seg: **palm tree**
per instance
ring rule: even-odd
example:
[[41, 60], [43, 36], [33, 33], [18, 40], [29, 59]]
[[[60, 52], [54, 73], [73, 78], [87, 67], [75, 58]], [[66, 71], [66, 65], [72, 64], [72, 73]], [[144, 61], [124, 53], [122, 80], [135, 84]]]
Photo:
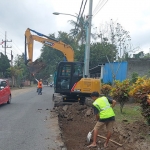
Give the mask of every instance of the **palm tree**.
[[81, 45], [85, 43], [86, 39], [86, 17], [81, 16], [78, 20], [78, 21], [71, 20], [67, 21], [72, 25], [74, 26], [74, 29], [71, 29], [69, 35], [73, 36], [74, 37], [76, 42], [78, 43], [81, 42]]

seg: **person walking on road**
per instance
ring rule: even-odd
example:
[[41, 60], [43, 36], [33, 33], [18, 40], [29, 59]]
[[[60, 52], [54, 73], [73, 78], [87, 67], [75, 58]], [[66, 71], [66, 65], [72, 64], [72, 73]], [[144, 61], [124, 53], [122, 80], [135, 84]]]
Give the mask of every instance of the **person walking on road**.
[[94, 128], [93, 135], [93, 142], [88, 146], [86, 147], [90, 148], [98, 146], [96, 145], [97, 137], [99, 129], [100, 129], [104, 126], [106, 126], [107, 131], [107, 135], [106, 138], [107, 138], [104, 144], [104, 148], [108, 147], [108, 143], [111, 136], [113, 132], [113, 126], [115, 119], [115, 114], [113, 110], [114, 105], [115, 107], [116, 101], [108, 98], [104, 96], [100, 96], [98, 92], [93, 92], [91, 95], [92, 100], [94, 101], [93, 103], [94, 113], [96, 116], [96, 120], [97, 122]]
[[37, 86], [38, 90], [37, 88], [38, 94], [38, 95], [42, 95], [42, 86], [43, 82], [42, 84], [42, 79], [38, 80], [35, 78], [35, 80], [37, 81], [38, 85]]

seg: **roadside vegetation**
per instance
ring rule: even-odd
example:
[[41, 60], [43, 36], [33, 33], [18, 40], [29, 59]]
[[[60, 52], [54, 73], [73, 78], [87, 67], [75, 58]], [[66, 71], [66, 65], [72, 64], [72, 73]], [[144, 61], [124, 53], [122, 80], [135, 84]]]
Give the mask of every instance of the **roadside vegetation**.
[[[149, 126], [150, 124], [150, 105], [147, 100], [148, 98], [148, 94], [150, 94], [150, 78], [146, 77], [138, 77], [136, 74], [136, 81], [135, 78], [135, 72], [131, 80], [128, 79], [121, 82], [119, 81], [115, 81], [114, 85], [111, 87], [111, 86], [106, 84], [102, 85], [102, 89], [101, 92], [106, 95], [110, 96], [117, 101], [119, 105], [116, 106], [115, 111], [117, 113], [118, 119], [119, 120], [131, 121], [138, 120], [146, 121]], [[129, 102], [130, 99], [132, 102], [133, 103]], [[119, 111], [120, 109], [120, 113]]]

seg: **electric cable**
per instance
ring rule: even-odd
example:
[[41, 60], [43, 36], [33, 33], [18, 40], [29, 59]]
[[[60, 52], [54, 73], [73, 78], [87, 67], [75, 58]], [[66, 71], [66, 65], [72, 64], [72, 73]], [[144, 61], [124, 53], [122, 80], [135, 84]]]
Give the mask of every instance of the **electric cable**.
[[103, 5], [104, 2], [107, 2], [105, 0], [101, 0], [99, 4], [98, 6], [97, 4], [97, 10], [96, 8], [93, 14], [94, 17], [96, 13], [97, 14]]
[[[6, 52], [2, 49], [0, 49], [0, 51], [2, 51], [3, 53]], [[5, 53], [11, 55], [11, 53], [7, 52]], [[0, 53], [1, 53], [1, 52], [0, 52]]]
[[84, 12], [87, 1], [88, 0], [86, 0], [84, 6], [81, 16], [82, 17]]
[[[77, 21], [75, 26], [75, 30], [76, 32], [76, 28], [80, 15], [83, 4], [84, 0], [82, 0], [79, 12], [77, 19]], [[74, 36], [75, 38], [75, 35]]]
[[106, 0], [106, 1], [100, 8], [96, 13], [95, 15], [94, 13], [93, 19], [97, 14], [105, 5], [108, 1], [109, 0]]
[[[17, 46], [17, 44], [16, 46], [14, 42], [12, 42], [12, 52], [16, 55], [21, 52], [21, 55], [23, 53]], [[14, 48], [14, 46], [15, 46], [15, 47]], [[18, 50], [19, 50], [19, 51], [18, 52]], [[7, 53], [7, 52], [6, 51], [6, 53]]]
[[[17, 54], [21, 52], [22, 54], [23, 53], [12, 40], [12, 44], [14, 44], [15, 47], [16, 47], [15, 50], [17, 50], [17, 53], [14, 54]], [[5, 38], [5, 34], [0, 31], [0, 32], [4, 37]], [[11, 38], [9, 36], [6, 37]], [[17, 49], [16, 48], [17, 48]], [[18, 50], [17, 49], [18, 49]], [[18, 50], [19, 50], [19, 51]], [[20, 52], [19, 51], [20, 51]]]
[[99, 7], [102, 0], [99, 0], [98, 4], [96, 6], [93, 11], [93, 14], [95, 14], [95, 13]]

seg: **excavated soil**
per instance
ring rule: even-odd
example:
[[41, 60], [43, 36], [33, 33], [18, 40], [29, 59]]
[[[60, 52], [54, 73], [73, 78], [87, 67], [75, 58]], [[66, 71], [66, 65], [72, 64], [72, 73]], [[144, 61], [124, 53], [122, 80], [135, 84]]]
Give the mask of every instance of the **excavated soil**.
[[[64, 104], [59, 106], [54, 107], [55, 112], [58, 112], [59, 124], [62, 133], [62, 137], [64, 141], [67, 150], [83, 150], [87, 149], [94, 150], [104, 150], [103, 145], [105, 141], [103, 138], [98, 137], [97, 140], [97, 147], [95, 148], [87, 148], [88, 143], [86, 139], [87, 137], [88, 132], [92, 130], [96, 122], [93, 113], [91, 105], [88, 100], [85, 105], [81, 105], [77, 102], [72, 104], [70, 103], [66, 103], [67, 105]], [[116, 121], [115, 124], [114, 128], [114, 132], [111, 138], [113, 140], [123, 145], [121, 146], [111, 142], [109, 142], [109, 146], [105, 149], [110, 150], [150, 150], [150, 138], [149, 131], [150, 133], [150, 128], [142, 119], [135, 122], [131, 123], [130, 123], [126, 120], [124, 120], [120, 122]], [[99, 135], [104, 136], [106, 136], [106, 129], [102, 129], [99, 131]]]

